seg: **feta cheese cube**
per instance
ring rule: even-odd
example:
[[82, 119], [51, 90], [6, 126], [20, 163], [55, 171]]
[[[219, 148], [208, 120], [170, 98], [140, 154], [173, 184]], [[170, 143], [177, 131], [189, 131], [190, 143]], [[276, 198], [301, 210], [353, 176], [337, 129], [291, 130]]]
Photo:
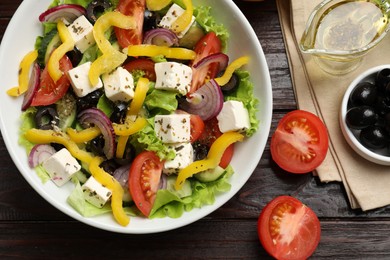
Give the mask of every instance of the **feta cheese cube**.
[[95, 40], [93, 34], [93, 26], [84, 15], [83, 15], [79, 17], [72, 23], [67, 27], [69, 32], [70, 32], [71, 36], [75, 42], [75, 45], [79, 51], [83, 53], [91, 46], [95, 44]]
[[82, 186], [83, 193], [84, 195], [84, 199], [93, 205], [99, 208], [102, 208], [110, 198], [112, 194], [111, 190], [105, 187], [100, 183], [92, 176], [88, 178], [88, 179]]
[[[185, 11], [185, 10], [178, 5], [177, 4], [173, 4], [169, 9], [166, 14], [161, 20], [159, 24], [159, 26], [170, 30], [175, 31], [174, 30], [173, 26], [175, 22]], [[192, 25], [195, 21], [195, 17], [193, 15], [190, 24], [181, 32], [177, 34], [178, 38], [182, 38]]]
[[187, 94], [190, 89], [192, 78], [192, 70], [189, 66], [176, 62], [161, 62], [155, 64], [156, 80], [155, 89], [161, 89], [171, 91], [175, 91], [183, 95]]
[[83, 97], [96, 90], [103, 87], [103, 82], [99, 79], [98, 83], [94, 86], [91, 85], [88, 75], [91, 66], [91, 62], [87, 62], [74, 68], [68, 71], [68, 77], [70, 80], [75, 94], [79, 97]]
[[135, 89], [133, 76], [127, 70], [122, 67], [118, 67], [117, 69], [110, 73], [104, 74], [102, 77], [105, 93], [108, 99], [114, 101], [124, 101], [126, 102], [132, 100], [134, 97], [134, 89]]
[[154, 120], [155, 126], [155, 130], [157, 137], [165, 143], [175, 143], [190, 142], [190, 114], [172, 114], [170, 115], [156, 115]]
[[177, 143], [169, 146], [171, 148], [176, 152], [176, 156], [175, 158], [171, 160], [167, 160], [164, 164], [163, 171], [163, 173], [168, 174], [175, 174], [193, 162], [194, 155], [193, 150], [192, 144], [190, 143]]
[[224, 102], [221, 112], [217, 115], [218, 125], [220, 129], [223, 133], [231, 131], [243, 131], [250, 128], [250, 122], [248, 110], [245, 108], [243, 102], [231, 100]]
[[45, 160], [42, 164], [43, 168], [47, 171], [51, 179], [57, 186], [61, 186], [70, 180], [73, 174], [79, 171], [81, 167], [77, 160], [76, 160], [65, 147]]

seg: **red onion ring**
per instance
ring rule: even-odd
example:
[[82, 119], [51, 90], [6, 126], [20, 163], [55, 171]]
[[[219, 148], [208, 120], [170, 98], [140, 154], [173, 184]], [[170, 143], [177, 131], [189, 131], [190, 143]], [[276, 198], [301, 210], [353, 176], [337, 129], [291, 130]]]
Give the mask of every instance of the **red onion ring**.
[[63, 4], [51, 8], [40, 14], [39, 19], [40, 22], [54, 22], [62, 18], [66, 19], [68, 22], [72, 22], [77, 18], [82, 15], [86, 15], [86, 9], [80, 5], [74, 4]]
[[34, 168], [40, 164], [48, 158], [52, 156], [56, 151], [51, 145], [47, 144], [37, 144], [32, 148], [28, 157], [28, 163], [31, 168]]
[[200, 116], [203, 121], [207, 120], [218, 115], [221, 110], [223, 105], [224, 99], [221, 89], [214, 79], [212, 79], [207, 82], [189, 97], [180, 99], [179, 102], [179, 108], [191, 114], [195, 114]]
[[112, 159], [114, 156], [116, 148], [115, 135], [113, 127], [111, 122], [109, 118], [100, 110], [96, 108], [90, 108], [82, 111], [78, 116], [80, 123], [85, 126], [85, 125], [92, 124], [98, 127], [103, 135], [105, 142], [103, 149], [103, 151], [107, 159]]
[[24, 111], [28, 108], [29, 108], [35, 95], [39, 88], [40, 79], [41, 71], [40, 67], [36, 61], [33, 65], [30, 79], [29, 80], [28, 87], [23, 99], [21, 110]]
[[165, 28], [156, 28], [158, 29], [153, 29], [148, 31], [144, 34], [144, 38], [143, 43], [146, 44], [152, 44], [160, 46], [177, 46], [179, 41], [179, 40], [176, 34], [170, 30]]
[[123, 187], [128, 187], [129, 172], [130, 170], [131, 164], [127, 164], [127, 165], [122, 166], [118, 168], [114, 171], [113, 176], [121, 185]]
[[205, 57], [195, 64], [193, 66], [194, 69], [199, 69], [203, 67], [207, 66], [212, 63], [218, 63], [219, 65], [219, 71], [225, 70], [228, 65], [229, 59], [229, 58], [226, 54], [222, 53], [215, 53]]

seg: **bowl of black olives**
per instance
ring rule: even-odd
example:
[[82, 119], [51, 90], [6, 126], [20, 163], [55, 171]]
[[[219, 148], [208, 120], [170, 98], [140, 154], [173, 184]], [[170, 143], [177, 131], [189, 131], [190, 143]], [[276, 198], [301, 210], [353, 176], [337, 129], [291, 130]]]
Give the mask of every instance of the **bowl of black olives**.
[[352, 82], [347, 89], [342, 100], [340, 118], [340, 124], [342, 132], [349, 145], [361, 156], [375, 163], [385, 165], [390, 165], [390, 64], [375, 67], [368, 70], [363, 73], [354, 80]]

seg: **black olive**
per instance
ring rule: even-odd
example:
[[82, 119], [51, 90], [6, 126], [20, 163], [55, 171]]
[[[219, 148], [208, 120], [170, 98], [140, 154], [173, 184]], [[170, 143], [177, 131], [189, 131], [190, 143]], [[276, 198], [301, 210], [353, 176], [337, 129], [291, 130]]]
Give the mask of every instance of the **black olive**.
[[86, 109], [93, 107], [97, 107], [96, 106], [100, 98], [103, 94], [103, 90], [99, 89], [98, 89], [87, 95], [85, 97], [79, 98], [76, 101], [77, 107], [77, 111], [79, 112]]
[[388, 142], [388, 137], [386, 132], [384, 128], [379, 126], [370, 126], [368, 127], [363, 129], [360, 134], [360, 140], [361, 144], [370, 149], [376, 150], [379, 149], [386, 147]]
[[70, 60], [72, 64], [73, 67], [77, 67], [81, 60], [83, 55], [77, 48], [74, 48], [73, 50], [66, 53], [66, 54]]
[[105, 10], [110, 8], [112, 5], [112, 3], [110, 1], [106, 0], [95, 0], [88, 4], [88, 5], [86, 9], [87, 13], [86, 17], [93, 25], [99, 17]]
[[136, 155], [135, 150], [135, 149], [132, 145], [128, 143], [126, 146], [123, 156], [121, 159], [117, 158], [114, 160], [120, 165], [126, 165], [133, 161]]
[[355, 106], [366, 105], [372, 105], [375, 103], [377, 96], [377, 90], [376, 86], [372, 83], [368, 82], [360, 82], [355, 88], [352, 92], [350, 98], [351, 103]]
[[37, 128], [45, 130], [53, 129], [54, 125], [57, 126], [59, 125], [59, 119], [57, 111], [53, 107], [49, 106], [45, 106], [43, 107], [39, 107], [35, 115], [35, 121]]
[[129, 105], [127, 102], [120, 102], [115, 105], [113, 112], [110, 117], [110, 120], [115, 123], [122, 124], [124, 123], [124, 119], [125, 120]]
[[195, 142], [193, 145], [194, 153], [194, 160], [201, 160], [205, 158], [206, 158], [207, 154], [208, 154], [209, 148], [208, 146], [199, 142]]
[[377, 122], [378, 117], [375, 111], [372, 107], [368, 106], [357, 106], [359, 107], [354, 107], [348, 110], [347, 113], [346, 117], [346, 121], [349, 127], [355, 129], [362, 129], [368, 126], [373, 125]]
[[161, 16], [156, 12], [151, 12], [153, 11], [146, 10], [144, 13], [144, 20], [143, 27], [143, 31], [147, 31], [158, 28], [158, 24], [159, 24], [161, 20]]
[[103, 136], [101, 135], [97, 137], [90, 141], [87, 147], [87, 150], [95, 154], [103, 156], [104, 154], [103, 148], [104, 148], [105, 141]]
[[56, 151], [60, 151], [61, 149], [65, 148], [65, 146], [61, 144], [55, 143], [50, 143], [50, 144]]
[[384, 117], [386, 114], [390, 112], [390, 99], [389, 101], [386, 97], [379, 95], [376, 102], [375, 107], [376, 112], [379, 116]]
[[[221, 86], [221, 90], [225, 93], [229, 93], [235, 90], [238, 86], [240, 82], [240, 80], [237, 74], [235, 73], [233, 73], [231, 78], [229, 80], [225, 85]], [[219, 75], [223, 75], [224, 72], [223, 71], [219, 73]]]
[[378, 72], [376, 76], [375, 83], [379, 91], [384, 93], [386, 87], [390, 81], [390, 71], [389, 67]]
[[119, 165], [114, 161], [116, 160], [110, 159], [112, 160], [107, 160], [102, 162], [99, 166], [105, 171], [110, 174], [113, 175], [114, 171], [118, 168], [119, 168]]

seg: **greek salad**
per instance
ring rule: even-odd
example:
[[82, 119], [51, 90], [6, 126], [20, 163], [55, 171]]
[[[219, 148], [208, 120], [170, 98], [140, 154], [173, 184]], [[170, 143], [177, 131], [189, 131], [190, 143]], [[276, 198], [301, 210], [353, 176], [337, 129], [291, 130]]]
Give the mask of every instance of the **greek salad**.
[[235, 171], [229, 164], [234, 154], [234, 145], [253, 135], [257, 131], [259, 122], [256, 116], [258, 100], [254, 96], [249, 74], [244, 67], [251, 61], [243, 49], [242, 56], [233, 60], [226, 54], [229, 32], [212, 16], [213, 10], [207, 6], [197, 6], [190, 0], [54, 0], [38, 18], [43, 30], [32, 49], [20, 62], [18, 86], [7, 90], [9, 96], [23, 99], [20, 133], [20, 144], [26, 148], [29, 166], [35, 170], [43, 183], [51, 181], [60, 188], [70, 184], [75, 187], [66, 201], [81, 215], [87, 217], [110, 213], [120, 225], [127, 226], [131, 216], [154, 218], [168, 217], [177, 218], [187, 211], [213, 203], [217, 194], [230, 190], [229, 178]]

